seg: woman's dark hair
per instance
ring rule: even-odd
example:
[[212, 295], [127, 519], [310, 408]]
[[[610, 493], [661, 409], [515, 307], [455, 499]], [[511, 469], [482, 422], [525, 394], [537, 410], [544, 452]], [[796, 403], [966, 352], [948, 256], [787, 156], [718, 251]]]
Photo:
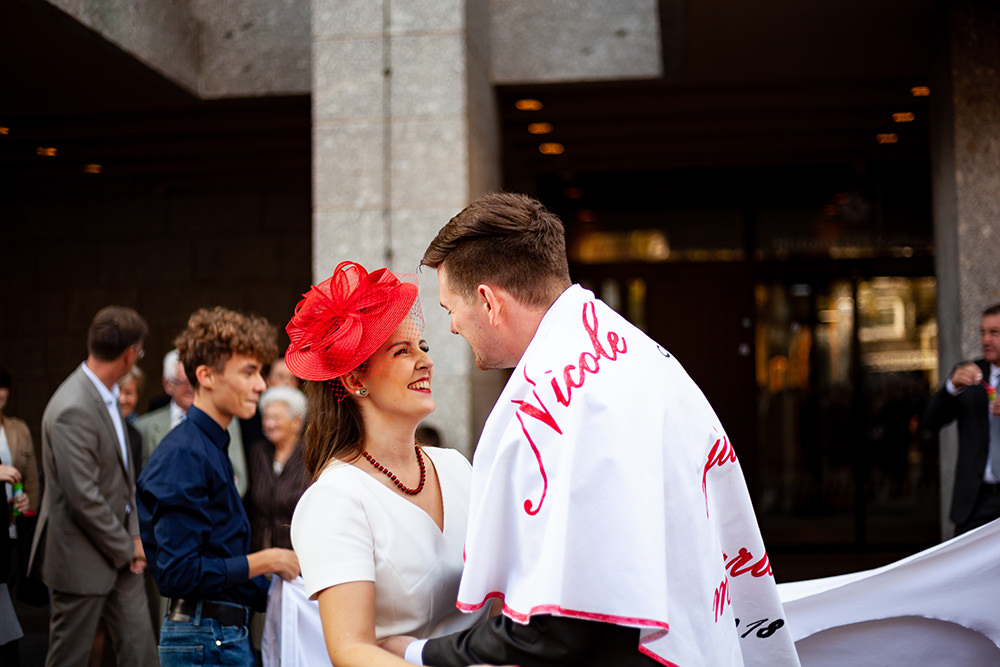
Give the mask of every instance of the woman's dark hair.
[[329, 385], [330, 381], [340, 383], [339, 378], [328, 381], [306, 381], [303, 388], [307, 398], [307, 421], [304, 437], [305, 445], [303, 460], [313, 482], [331, 460], [353, 461], [361, 455], [365, 432], [360, 410], [356, 402], [349, 396], [341, 400]]
[[5, 388], [10, 390], [12, 386], [12, 382], [11, 377], [8, 371], [4, 368], [0, 366], [0, 389]]

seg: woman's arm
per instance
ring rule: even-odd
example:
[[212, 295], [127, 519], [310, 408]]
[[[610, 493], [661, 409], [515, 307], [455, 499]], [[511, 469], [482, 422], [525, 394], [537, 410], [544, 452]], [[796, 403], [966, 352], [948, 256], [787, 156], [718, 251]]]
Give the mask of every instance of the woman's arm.
[[331, 662], [338, 667], [406, 667], [409, 663], [378, 647], [376, 643], [374, 614], [375, 606], [375, 592], [374, 581], [356, 581], [336, 585], [325, 589], [317, 595], [325, 643]]

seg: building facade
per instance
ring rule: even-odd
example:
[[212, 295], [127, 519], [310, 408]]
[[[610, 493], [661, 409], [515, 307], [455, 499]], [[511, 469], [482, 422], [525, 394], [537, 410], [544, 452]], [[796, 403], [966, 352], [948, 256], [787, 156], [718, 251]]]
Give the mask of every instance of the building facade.
[[[978, 313], [1000, 297], [1000, 256], [990, 250], [1000, 211], [1000, 11], [993, 2], [885, 0], [736, 6], [719, 0], [534, 1], [530, 0], [193, 0], [158, 3], [14, 0], [0, 33], [0, 55], [12, 82], [0, 115], [4, 183], [0, 187], [5, 246], [0, 361], [16, 378], [10, 411], [37, 426], [48, 393], [84, 351], [81, 334], [94, 311], [112, 300], [136, 306], [153, 324], [146, 362], [165, 351], [193, 308], [220, 303], [286, 322], [298, 297], [344, 258], [413, 273], [428, 241], [451, 216], [480, 194], [501, 188], [534, 194], [566, 220], [572, 273], [676, 354], [717, 408], [740, 451], [770, 543], [791, 548], [882, 544], [908, 552], [950, 531], [944, 520], [955, 453], [954, 433], [933, 439], [918, 428], [921, 402], [957, 360], [978, 356]], [[439, 408], [431, 420], [449, 444], [469, 453], [505, 376], [476, 371], [465, 343], [450, 335], [431, 271], [419, 277]], [[159, 366], [152, 362], [146, 399], [154, 395]]]

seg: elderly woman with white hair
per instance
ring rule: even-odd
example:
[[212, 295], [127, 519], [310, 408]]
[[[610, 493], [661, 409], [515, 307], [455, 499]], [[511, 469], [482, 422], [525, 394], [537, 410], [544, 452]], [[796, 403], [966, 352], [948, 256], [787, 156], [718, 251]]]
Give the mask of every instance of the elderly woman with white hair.
[[260, 398], [259, 405], [265, 438], [254, 443], [247, 453], [250, 480], [248, 491], [244, 500], [251, 525], [251, 542], [253, 550], [275, 547], [291, 549], [290, 526], [295, 505], [310, 481], [302, 456], [302, 435], [306, 414], [306, 398], [300, 390], [285, 386], [275, 386], [266, 390]]

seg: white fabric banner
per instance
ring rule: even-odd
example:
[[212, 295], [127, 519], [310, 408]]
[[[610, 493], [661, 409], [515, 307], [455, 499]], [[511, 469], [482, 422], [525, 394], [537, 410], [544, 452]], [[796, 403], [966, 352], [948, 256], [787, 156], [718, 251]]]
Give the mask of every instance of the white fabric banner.
[[267, 612], [262, 639], [262, 658], [264, 667], [318, 667], [331, 665], [324, 640], [317, 602], [308, 599], [301, 575], [288, 583], [277, 576], [273, 576], [268, 595]]
[[778, 588], [803, 667], [908, 667], [915, 664], [924, 667], [995, 667], [1000, 664], [1000, 520], [987, 525], [885, 567], [828, 578], [782, 584]]
[[477, 610], [493, 598], [503, 598], [505, 615], [524, 623], [534, 614], [551, 614], [603, 621], [640, 628], [640, 650], [666, 665], [719, 667], [744, 664], [770, 667], [798, 664], [737, 456], [708, 401], [672, 355], [582, 287], [572, 286], [550, 308], [489, 417], [475, 454], [465, 568], [459, 593], [459, 608]]

